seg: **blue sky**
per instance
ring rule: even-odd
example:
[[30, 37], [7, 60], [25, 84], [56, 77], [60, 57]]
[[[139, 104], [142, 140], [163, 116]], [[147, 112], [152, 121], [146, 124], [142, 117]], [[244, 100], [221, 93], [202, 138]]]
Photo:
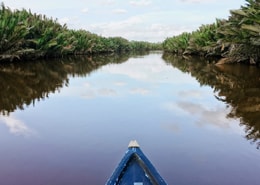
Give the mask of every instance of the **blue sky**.
[[49, 17], [57, 18], [60, 23], [62, 24], [66, 23], [70, 29], [85, 29], [89, 31], [106, 37], [115, 36], [120, 36], [130, 40], [138, 40], [155, 42], [162, 41], [166, 38], [175, 35], [177, 35], [185, 31], [189, 32], [197, 29], [200, 25], [205, 24], [213, 23], [216, 18], [226, 18], [230, 15], [229, 10], [241, 8], [239, 7], [245, 4], [245, 0], [159, 0], [77, 0], [46, 0], [42, 1], [28, 0], [3, 0], [5, 5], [13, 9], [19, 9], [23, 8], [28, 9], [35, 13], [45, 14]]

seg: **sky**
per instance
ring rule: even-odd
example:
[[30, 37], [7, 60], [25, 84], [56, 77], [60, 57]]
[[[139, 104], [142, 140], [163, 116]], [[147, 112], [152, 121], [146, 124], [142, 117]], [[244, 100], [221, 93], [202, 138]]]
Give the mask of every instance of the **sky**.
[[190, 32], [195, 30], [203, 24], [211, 24], [218, 18], [223, 18], [227, 19], [230, 14], [228, 10], [235, 9], [239, 9], [241, 5], [245, 5], [245, 0], [41, 0], [3, 0], [2, 2], [8, 7], [12, 9], [30, 9], [33, 13], [44, 14], [48, 17], [58, 19], [58, 22], [62, 24], [67, 24], [68, 28], [73, 29], [84, 29], [101, 36], [108, 37], [120, 36], [130, 40], [156, 42], [161, 42], [165, 39], [184, 32]]

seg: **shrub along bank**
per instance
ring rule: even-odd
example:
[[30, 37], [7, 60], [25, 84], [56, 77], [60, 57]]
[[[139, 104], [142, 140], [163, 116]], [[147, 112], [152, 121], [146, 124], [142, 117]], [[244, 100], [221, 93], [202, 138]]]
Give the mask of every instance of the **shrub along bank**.
[[163, 47], [164, 51], [174, 53], [185, 55], [199, 55], [207, 57], [212, 56], [221, 58], [218, 63], [226, 63], [243, 62], [247, 63], [260, 65], [260, 0], [246, 0], [246, 4], [237, 10], [231, 10], [230, 13], [231, 14], [227, 20], [222, 20], [218, 19], [212, 24], [207, 25], [203, 25], [196, 30], [190, 33], [185, 33], [165, 39], [163, 43]]
[[105, 53], [118, 53], [122, 52], [160, 49], [161, 44], [157, 43], [152, 43], [140, 41], [129, 41], [121, 37], [110, 37], [108, 38], [96, 35], [85, 30], [76, 30], [68, 29], [66, 25], [60, 25], [56, 19], [49, 18], [44, 15], [39, 15], [26, 10], [12, 10], [1, 3], [0, 12], [0, 61], [27, 60], [52, 57], [59, 57], [67, 55], [79, 55]]

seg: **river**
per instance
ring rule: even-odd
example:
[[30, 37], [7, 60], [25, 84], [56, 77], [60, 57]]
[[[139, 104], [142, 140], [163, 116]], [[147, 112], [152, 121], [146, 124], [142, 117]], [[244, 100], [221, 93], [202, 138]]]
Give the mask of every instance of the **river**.
[[217, 66], [199, 58], [186, 59], [156, 52], [142, 54], [68, 58], [54, 60], [7, 64], [0, 64], [0, 185], [104, 185], [123, 156], [130, 140], [136, 139], [140, 145], [142, 150], [151, 161], [169, 185], [186, 185], [190, 184], [209, 185], [228, 185], [232, 184], [241, 185], [258, 185], [260, 181], [260, 76], [260, 69], [253, 66], [235, 65], [225, 65]]

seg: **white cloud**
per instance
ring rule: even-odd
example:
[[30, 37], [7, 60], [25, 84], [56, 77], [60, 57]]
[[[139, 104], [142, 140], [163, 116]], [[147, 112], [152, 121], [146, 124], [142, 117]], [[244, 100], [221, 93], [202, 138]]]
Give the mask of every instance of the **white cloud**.
[[111, 22], [107, 24], [107, 27], [110, 28], [118, 29], [131, 28], [131, 27], [136, 25], [144, 23], [143, 22], [143, 21], [142, 17], [136, 16], [132, 16], [134, 17], [131, 17], [125, 20], [115, 22]]
[[148, 24], [146, 21], [146, 17], [142, 16], [136, 16], [120, 21], [116, 21], [105, 23], [97, 24], [93, 24], [86, 28], [90, 30], [95, 33], [101, 34], [102, 36], [109, 37], [121, 36], [128, 39], [129, 40], [137, 40], [148, 41], [157, 42], [161, 41], [166, 38], [175, 35], [177, 35], [183, 32], [191, 31], [194, 29], [186, 27], [188, 28], [186, 28], [178, 25], [171, 25], [173, 24], [168, 25], [157, 23], [152, 24]]
[[129, 3], [134, 6], [147, 6], [151, 4], [152, 3], [151, 0], [131, 0]]
[[144, 88], [134, 88], [130, 90], [130, 93], [134, 94], [138, 94], [145, 95], [151, 92], [149, 91], [151, 90]]
[[125, 82], [119, 81], [117, 82], [115, 82], [114, 85], [119, 86], [125, 86], [127, 84]]
[[177, 35], [183, 32], [187, 32], [192, 31], [191, 27], [190, 29], [182, 27], [175, 25], [166, 25], [158, 23], [156, 23], [148, 26], [141, 32], [137, 33], [136, 37], [140, 39], [138, 40], [145, 40], [149, 41], [150, 40], [154, 42], [162, 41], [168, 37], [172, 37], [173, 35]]
[[118, 14], [123, 14], [127, 13], [127, 10], [125, 9], [115, 9], [114, 8], [113, 13]]
[[[101, 0], [101, 4], [104, 5], [112, 5], [116, 3], [115, 0]], [[91, 2], [93, 2], [92, 0]]]
[[13, 135], [29, 136], [35, 133], [34, 132], [34, 131], [27, 126], [26, 125], [25, 123], [18, 119], [12, 116], [0, 116], [0, 119], [3, 123], [4, 124], [8, 127], [10, 133], [15, 134]]
[[68, 24], [70, 22], [70, 18], [66, 17], [64, 17], [58, 20], [60, 24], [64, 25], [62, 24]]
[[105, 23], [99, 23], [90, 25], [89, 29], [96, 33], [100, 34], [107, 37], [121, 36], [125, 38], [127, 38], [131, 37], [132, 34], [136, 34], [136, 30], [139, 26], [139, 25], [143, 23], [143, 21], [141, 17], [134, 16], [136, 17], [131, 17], [125, 20], [119, 21], [113, 21]]
[[89, 9], [87, 8], [85, 8], [80, 11], [83, 13], [88, 13], [89, 11]]
[[217, 0], [179, 0], [182, 2], [195, 3], [202, 3], [206, 2], [207, 3], [214, 2]]
[[[195, 15], [190, 12], [185, 14], [185, 16], [180, 12], [173, 12], [167, 11], [169, 12], [155, 12], [143, 14], [135, 16], [129, 17], [123, 20], [106, 22], [100, 23], [96, 23], [86, 26], [86, 29], [103, 36], [108, 37], [120, 36], [128, 39], [129, 40], [137, 40], [145, 41], [158, 42], [162, 41], [168, 37], [179, 34], [183, 32], [190, 32], [198, 28], [199, 20], [206, 19], [197, 14]], [[173, 19], [171, 24], [165, 22], [170, 17], [183, 17], [177, 20]], [[185, 22], [190, 24], [184, 27]]]
[[65, 24], [70, 28], [76, 28], [80, 23], [79, 17], [75, 16], [73, 17], [64, 17], [60, 19], [58, 19], [58, 22], [63, 25], [64, 24]]
[[103, 96], [113, 96], [117, 95], [117, 92], [115, 90], [108, 88], [101, 88], [103, 89], [98, 89], [98, 93]]

